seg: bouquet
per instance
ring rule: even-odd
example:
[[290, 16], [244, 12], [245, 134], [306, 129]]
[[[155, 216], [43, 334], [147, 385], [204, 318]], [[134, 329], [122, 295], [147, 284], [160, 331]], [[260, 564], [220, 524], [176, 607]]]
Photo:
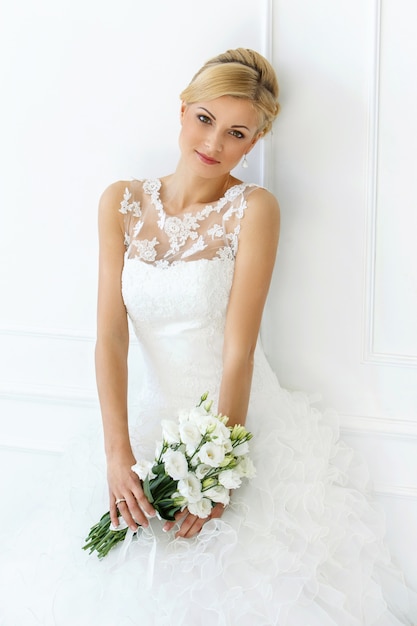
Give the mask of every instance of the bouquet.
[[[249, 455], [249, 441], [253, 435], [240, 425], [227, 427], [228, 417], [212, 413], [212, 401], [207, 401], [208, 393], [202, 396], [198, 405], [190, 411], [180, 413], [177, 420], [162, 420], [162, 441], [157, 443], [154, 461], [142, 460], [136, 463], [132, 468], [142, 481], [142, 487], [147, 498], [161, 519], [173, 521], [177, 513], [187, 508], [190, 513], [202, 518], [208, 517], [215, 503], [221, 503], [226, 506], [230, 500], [230, 490], [238, 488], [241, 484], [243, 478], [252, 478], [255, 474], [255, 469]], [[91, 529], [83, 548], [91, 553], [96, 551], [99, 558], [103, 558], [116, 545], [126, 537], [127, 526], [121, 522], [117, 528], [111, 524], [109, 511]]]

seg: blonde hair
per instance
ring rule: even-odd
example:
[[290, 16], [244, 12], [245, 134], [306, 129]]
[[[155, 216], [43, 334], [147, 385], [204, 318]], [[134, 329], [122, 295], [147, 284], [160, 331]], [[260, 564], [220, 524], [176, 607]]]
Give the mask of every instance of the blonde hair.
[[272, 65], [260, 54], [250, 49], [240, 48], [233, 50], [229, 50], [207, 61], [194, 76], [188, 86], [181, 92], [180, 97], [183, 102], [190, 104], [201, 101], [214, 99], [226, 95], [251, 101], [259, 116], [259, 131], [263, 136], [270, 130], [280, 108], [278, 101], [279, 89], [277, 78]]

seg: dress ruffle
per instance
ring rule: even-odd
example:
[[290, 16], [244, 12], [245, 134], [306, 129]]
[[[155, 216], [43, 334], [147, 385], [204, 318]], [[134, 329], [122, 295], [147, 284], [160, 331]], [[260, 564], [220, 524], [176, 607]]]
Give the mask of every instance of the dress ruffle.
[[[39, 512], [1, 555], [1, 587], [5, 600], [1, 626], [115, 626], [189, 626], [255, 626], [371, 626], [416, 625], [415, 595], [405, 586], [400, 572], [395, 569], [383, 541], [384, 529], [382, 513], [369, 496], [369, 477], [365, 466], [353, 451], [339, 440], [336, 417], [330, 412], [321, 413], [311, 405], [307, 395], [281, 390], [277, 383], [274, 407], [256, 397], [253, 401], [262, 412], [262, 428], [249, 411], [247, 426], [252, 431], [251, 454], [258, 475], [233, 493], [232, 502], [220, 519], [209, 521], [194, 540], [174, 539], [174, 530], [165, 534], [158, 518], [132, 538], [127, 550], [123, 543], [101, 561], [80, 549], [89, 528], [106, 508], [105, 472], [100, 437], [95, 434], [72, 443], [55, 478], [55, 488], [48, 486], [50, 508]], [[154, 441], [142, 442], [143, 447], [154, 448]]]

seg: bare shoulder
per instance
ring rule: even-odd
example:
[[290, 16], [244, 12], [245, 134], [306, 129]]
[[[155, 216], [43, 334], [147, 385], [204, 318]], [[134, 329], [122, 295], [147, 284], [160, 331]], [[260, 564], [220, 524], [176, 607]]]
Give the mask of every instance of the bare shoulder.
[[245, 214], [245, 221], [254, 224], [263, 224], [266, 226], [274, 227], [279, 229], [280, 219], [280, 207], [275, 195], [266, 189], [261, 187], [258, 187], [251, 191], [247, 198], [247, 208]]
[[131, 182], [129, 181], [120, 180], [112, 183], [105, 189], [101, 195], [99, 202], [99, 210], [100, 214], [117, 213], [120, 208], [126, 189], [129, 190]]

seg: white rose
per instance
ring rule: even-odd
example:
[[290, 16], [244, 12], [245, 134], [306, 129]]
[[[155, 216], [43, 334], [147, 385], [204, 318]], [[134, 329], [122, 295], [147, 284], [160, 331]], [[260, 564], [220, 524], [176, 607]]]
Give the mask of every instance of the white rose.
[[212, 502], [221, 503], [226, 506], [230, 503], [230, 497], [229, 490], [224, 487], [220, 485], [217, 485], [203, 492], [205, 497], [209, 498]]
[[198, 478], [192, 473], [188, 473], [187, 477], [178, 481], [178, 490], [181, 495], [186, 498], [188, 503], [194, 503], [198, 502], [201, 498], [201, 484]]
[[238, 488], [241, 484], [241, 476], [240, 472], [236, 471], [234, 468], [230, 470], [224, 470], [218, 475], [218, 479], [220, 484], [227, 489], [233, 489]]
[[256, 474], [256, 469], [251, 459], [247, 455], [240, 458], [238, 465], [235, 467], [235, 471], [239, 473], [242, 477], [253, 478]]
[[164, 453], [163, 458], [166, 473], [175, 480], [179, 480], [185, 478], [188, 473], [188, 465], [187, 460], [182, 452], [178, 450], [175, 451], [170, 449]]
[[154, 464], [154, 462], [143, 460], [141, 460], [131, 467], [132, 471], [138, 475], [141, 480], [144, 480], [148, 476], [153, 479], [156, 475], [151, 471]]
[[187, 421], [180, 424], [179, 431], [180, 436], [182, 442], [186, 444], [186, 449], [188, 454], [192, 454], [194, 452], [201, 440], [201, 434], [197, 425], [192, 421]]
[[180, 443], [179, 427], [177, 423], [171, 420], [162, 420], [161, 425], [162, 423], [162, 431], [164, 439], [166, 440], [168, 444], [175, 444]]
[[234, 447], [233, 452], [235, 456], [239, 456], [243, 455], [248, 454], [249, 450], [249, 446], [248, 442], [244, 442]]
[[209, 516], [211, 512], [212, 508], [211, 502], [208, 498], [204, 497], [197, 502], [191, 503], [187, 506], [190, 513], [199, 517], [200, 518], [205, 518]]
[[225, 451], [223, 446], [218, 445], [212, 442], [208, 442], [203, 445], [198, 453], [200, 460], [204, 463], [212, 467], [218, 467], [224, 459], [225, 455]]

